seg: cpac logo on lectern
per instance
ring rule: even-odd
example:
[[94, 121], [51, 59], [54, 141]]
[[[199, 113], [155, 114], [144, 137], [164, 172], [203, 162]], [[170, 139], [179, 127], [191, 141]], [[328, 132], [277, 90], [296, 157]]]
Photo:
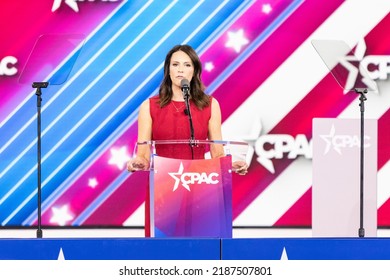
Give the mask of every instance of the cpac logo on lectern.
[[[360, 136], [356, 135], [340, 135], [336, 134], [336, 130], [334, 125], [333, 124], [328, 135], [320, 135], [321, 139], [322, 139], [326, 142], [326, 146], [324, 151], [324, 155], [328, 154], [330, 151], [332, 149], [338, 153], [338, 154], [342, 155], [342, 151], [343, 149], [360, 147]], [[366, 135], [365, 134], [363, 138], [364, 144], [364, 148], [367, 148], [371, 146], [369, 142], [370, 138], [370, 137]]]
[[52, 12], [53, 12], [59, 9], [61, 5], [62, 1], [63, 2], [76, 12], [80, 11], [79, 10], [78, 3], [76, 2], [99, 2], [97, 1], [106, 2], [117, 2], [121, 0], [54, 0], [52, 8]]
[[16, 74], [17, 74], [18, 71], [16, 67], [14, 66], [16, 65], [18, 61], [15, 57], [11, 56], [7, 56], [1, 59], [0, 60], [0, 76], [12, 76]]
[[197, 173], [199, 172], [184, 172], [183, 173], [184, 169], [183, 163], [181, 163], [178, 172], [171, 172], [167, 173], [174, 179], [175, 179], [175, 184], [173, 188], [173, 192], [177, 190], [180, 182], [182, 186], [189, 191], [191, 191], [189, 185], [200, 184], [204, 183], [209, 184], [218, 184], [219, 182], [218, 178], [219, 174], [215, 172], [208, 174], [205, 172]]

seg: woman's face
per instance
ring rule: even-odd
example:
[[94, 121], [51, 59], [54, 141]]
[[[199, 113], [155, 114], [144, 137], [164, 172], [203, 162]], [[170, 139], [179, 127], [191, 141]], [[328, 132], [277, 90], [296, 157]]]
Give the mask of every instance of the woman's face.
[[194, 72], [194, 67], [191, 58], [184, 52], [180, 50], [172, 54], [170, 62], [169, 70], [169, 74], [172, 82], [172, 86], [180, 88], [181, 86], [181, 81], [182, 79], [186, 79], [190, 82], [193, 76]]

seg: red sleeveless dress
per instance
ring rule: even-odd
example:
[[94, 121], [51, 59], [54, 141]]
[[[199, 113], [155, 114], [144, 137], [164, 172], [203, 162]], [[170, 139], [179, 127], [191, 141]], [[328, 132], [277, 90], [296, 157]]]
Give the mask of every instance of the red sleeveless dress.
[[[150, 112], [153, 124], [152, 127], [152, 140], [189, 140], [191, 137], [189, 117], [185, 113], [185, 102], [172, 101], [162, 109], [158, 103], [159, 97], [155, 95], [155, 97], [150, 98]], [[177, 145], [163, 144], [165, 145], [156, 145], [156, 152], [158, 156], [180, 159], [203, 159], [206, 151], [208, 150], [206, 146], [202, 145], [196, 146], [193, 147], [193, 158], [190, 145], [181, 144]], [[211, 115], [211, 106], [206, 107], [201, 110], [196, 107], [194, 103], [190, 100], [190, 107], [194, 132], [194, 139], [199, 140], [204, 140], [208, 139], [208, 125]]]
[[[172, 101], [162, 109], [158, 103], [159, 97], [155, 96], [149, 99], [150, 103], [150, 113], [152, 120], [152, 140], [189, 140], [191, 135], [190, 130], [189, 117], [184, 113], [185, 107], [185, 102]], [[192, 157], [191, 146], [183, 144], [177, 145], [163, 144], [165, 145], [156, 145], [156, 154], [159, 156], [179, 159], [204, 159], [204, 155], [208, 148], [203, 145], [195, 146], [193, 148], [193, 158]], [[190, 107], [194, 130], [194, 139], [199, 140], [208, 140], [208, 125], [211, 115], [211, 105], [200, 110], [190, 101]], [[150, 224], [149, 215], [150, 207], [149, 198], [150, 200], [149, 185], [146, 190], [145, 209], [145, 237], [150, 237]]]

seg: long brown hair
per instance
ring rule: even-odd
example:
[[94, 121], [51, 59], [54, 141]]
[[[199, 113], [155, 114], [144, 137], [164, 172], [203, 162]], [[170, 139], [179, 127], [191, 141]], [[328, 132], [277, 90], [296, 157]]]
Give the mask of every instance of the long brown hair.
[[172, 86], [172, 82], [169, 73], [171, 58], [174, 53], [178, 51], [182, 51], [186, 53], [190, 58], [193, 64], [194, 68], [194, 74], [191, 80], [190, 85], [190, 98], [199, 109], [202, 109], [210, 105], [210, 99], [208, 95], [204, 92], [205, 87], [201, 80], [202, 66], [201, 62], [198, 56], [195, 51], [191, 46], [187, 45], [176, 45], [168, 52], [165, 59], [164, 68], [164, 75], [159, 91], [159, 102], [161, 107], [165, 106], [170, 102], [173, 95]]

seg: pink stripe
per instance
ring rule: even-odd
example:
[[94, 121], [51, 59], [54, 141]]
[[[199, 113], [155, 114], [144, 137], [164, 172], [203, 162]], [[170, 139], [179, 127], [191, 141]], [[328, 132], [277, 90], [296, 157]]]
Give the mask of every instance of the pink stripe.
[[[390, 55], [390, 37], [387, 36], [390, 24], [390, 14], [387, 14], [385, 18], [367, 35], [365, 39], [367, 46], [370, 55]], [[390, 159], [390, 144], [390, 113], [390, 109], [379, 119], [378, 124], [378, 170], [382, 168]], [[383, 92], [382, 94], [390, 94], [387, 92]]]
[[[378, 124], [378, 169], [382, 168], [390, 159], [390, 147], [389, 142], [390, 144], [390, 109], [388, 109], [384, 115], [379, 119]], [[384, 226], [388, 227], [390, 224], [390, 198], [378, 209], [378, 226]], [[390, 43], [388, 43], [387, 46], [388, 47], [387, 52], [389, 55], [390, 51]], [[389, 20], [387, 24], [389, 24], [390, 16], [386, 16]], [[383, 94], [389, 94], [388, 92]]]
[[[295, 50], [316, 28], [322, 24], [324, 20], [338, 8], [344, 1], [338, 0], [326, 1], [326, 3], [320, 3], [314, 0], [310, 0], [304, 2], [257, 50], [253, 53], [251, 57], [240, 66], [229, 79], [226, 80], [213, 94], [221, 103], [223, 110], [223, 121], [237, 109], [239, 105], [247, 99]], [[312, 19], [307, 17], [313, 15]]]
[[297, 226], [299, 227], [304, 226], [310, 227], [312, 219], [311, 213], [312, 205], [312, 190], [311, 188], [287, 211], [273, 226], [290, 226], [288, 227]]
[[[269, 1], [269, 3], [272, 7], [272, 12], [269, 14], [262, 13], [263, 3], [259, 1], [254, 3], [236, 22], [232, 23], [228, 31], [219, 38], [201, 57], [202, 62], [205, 63], [211, 62], [215, 67], [212, 71], [208, 72], [207, 70], [203, 72], [202, 79], [206, 86], [208, 85], [223, 72], [224, 69], [238, 57], [239, 53], [237, 53], [232, 48], [228, 48], [225, 46], [228, 40], [228, 32], [236, 32], [241, 29], [243, 29], [245, 38], [250, 42], [254, 40], [289, 6], [291, 1]], [[242, 50], [244, 50], [249, 44], [243, 46]]]
[[[378, 171], [390, 160], [390, 144], [389, 146], [390, 140], [390, 109], [388, 109], [384, 115], [378, 120]], [[390, 198], [378, 209], [378, 216], [377, 218], [378, 222], [378, 226], [390, 226]], [[388, 94], [387, 92], [383, 94]]]

